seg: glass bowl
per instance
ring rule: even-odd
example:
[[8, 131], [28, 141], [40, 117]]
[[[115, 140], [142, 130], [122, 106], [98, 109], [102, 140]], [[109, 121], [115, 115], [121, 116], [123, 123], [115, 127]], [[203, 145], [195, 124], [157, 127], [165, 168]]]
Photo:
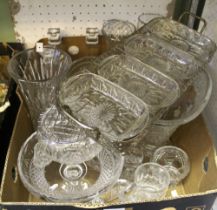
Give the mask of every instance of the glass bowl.
[[108, 42], [109, 47], [111, 47], [120, 42], [124, 38], [130, 35], [135, 32], [136, 28], [131, 22], [123, 20], [115, 19], [112, 19], [104, 21], [102, 29], [102, 33], [106, 38]]
[[[34, 195], [53, 202], [86, 202], [91, 200], [100, 194], [111, 188], [118, 180], [122, 170], [124, 159], [117, 153], [112, 152], [106, 149], [101, 150], [101, 152], [91, 160], [76, 165], [70, 164], [62, 164], [51, 159], [47, 161], [45, 165], [38, 165], [35, 159], [35, 148], [39, 142], [37, 136], [36, 132], [29, 137], [23, 145], [19, 153], [18, 160], [18, 171], [21, 179], [25, 187]], [[42, 160], [46, 158], [46, 152], [42, 156]]]
[[165, 167], [168, 171], [170, 175], [170, 183], [171, 185], [175, 185], [179, 183], [181, 181], [189, 174], [190, 170], [190, 163], [189, 158], [186, 152], [183, 150], [177, 147], [173, 146], [164, 146], [159, 148], [154, 152], [153, 156], [152, 161], [157, 163]]
[[163, 114], [161, 118], [148, 127], [146, 136], [144, 138], [144, 143], [146, 154], [152, 155], [154, 150], [159, 147], [168, 144], [170, 138], [175, 131], [178, 127], [189, 122], [193, 120], [200, 115], [206, 106], [210, 98], [212, 91], [212, 80], [207, 68], [205, 69], [197, 75], [193, 81], [192, 85], [188, 87], [188, 88], [176, 102]]

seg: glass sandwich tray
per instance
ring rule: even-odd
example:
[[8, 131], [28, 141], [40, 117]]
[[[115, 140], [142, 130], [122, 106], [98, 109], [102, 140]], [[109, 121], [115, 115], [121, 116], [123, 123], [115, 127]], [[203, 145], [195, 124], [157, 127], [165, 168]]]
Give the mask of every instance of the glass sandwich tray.
[[193, 77], [204, 64], [198, 60], [192, 55], [188, 53], [183, 50], [176, 47], [168, 42], [168, 41], [161, 39], [154, 34], [148, 33], [144, 33], [146, 34], [136, 34], [127, 39], [124, 44], [124, 48], [127, 54], [134, 55], [137, 57], [139, 56], [143, 61], [152, 55], [155, 54], [161, 57], [167, 61], [168, 60], [176, 66], [172, 69], [174, 69], [178, 66], [177, 71], [179, 71], [179, 75], [183, 78], [189, 79]]
[[114, 83], [113, 83], [98, 75], [90, 73], [69, 77], [66, 76], [58, 88], [58, 105], [63, 112], [84, 127], [91, 129], [99, 129], [101, 134], [115, 142], [134, 137], [146, 127], [149, 120], [149, 110], [147, 105], [142, 100], [137, 97]]
[[149, 107], [150, 115], [158, 112], [161, 108], [165, 108], [169, 106], [174, 103], [179, 96], [179, 86], [176, 81], [165, 75], [148, 65], [142, 62], [134, 57], [127, 55], [116, 55], [108, 57], [102, 61], [97, 71], [98, 75], [99, 75], [122, 87], [144, 101]]
[[216, 50], [216, 44], [211, 39], [181, 23], [168, 18], [162, 17], [157, 17], [148, 22], [143, 28], [142, 30], [147, 30], [152, 33], [168, 41], [172, 44], [181, 49], [193, 55], [200, 60], [207, 63], [211, 60]]

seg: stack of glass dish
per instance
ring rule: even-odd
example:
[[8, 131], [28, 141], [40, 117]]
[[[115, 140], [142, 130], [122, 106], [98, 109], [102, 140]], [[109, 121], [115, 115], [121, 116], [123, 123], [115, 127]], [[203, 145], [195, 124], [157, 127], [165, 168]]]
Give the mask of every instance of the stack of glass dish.
[[[9, 72], [19, 85], [29, 108], [36, 131], [26, 141], [22, 147], [18, 159], [18, 166], [20, 177], [27, 189], [35, 195], [50, 201], [67, 202], [87, 202], [104, 204], [115, 200], [135, 202], [160, 198], [165, 195], [168, 188], [177, 184], [187, 176], [190, 170], [190, 164], [188, 156], [181, 148], [166, 145], [171, 144], [170, 137], [179, 126], [192, 120], [202, 112], [210, 97], [212, 88], [212, 82], [205, 64], [211, 60], [215, 50], [205, 38], [176, 22], [170, 21], [165, 18], [156, 18], [149, 22], [133, 35], [126, 37], [105, 53], [97, 57], [85, 57], [73, 62], [67, 54], [56, 48], [45, 47], [43, 52], [37, 52], [33, 49], [22, 52], [11, 59], [9, 66]], [[168, 37], [178, 37], [176, 33], [177, 28], [184, 30], [182, 40], [191, 37], [190, 41], [186, 41], [192, 51], [187, 50], [177, 41], [171, 41]], [[165, 35], [164, 31], [169, 30], [169, 36]], [[158, 30], [158, 25], [166, 27]]]

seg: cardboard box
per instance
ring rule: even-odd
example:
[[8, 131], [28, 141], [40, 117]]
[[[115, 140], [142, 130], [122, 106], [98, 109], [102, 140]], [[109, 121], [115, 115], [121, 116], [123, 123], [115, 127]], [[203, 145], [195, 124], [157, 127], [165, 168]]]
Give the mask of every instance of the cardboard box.
[[113, 209], [124, 208], [136, 210], [144, 209], [151, 210], [210, 210], [217, 195], [217, 168], [215, 160], [216, 154], [205, 124], [202, 117], [200, 116], [193, 121], [179, 128], [172, 138], [173, 143], [185, 150], [189, 155], [191, 163], [191, 171], [188, 177], [179, 185], [175, 188], [168, 191], [166, 198], [156, 201], [133, 204], [129, 204], [112, 203], [107, 206], [92, 206], [80, 203], [52, 203], [41, 200], [32, 196], [24, 187], [19, 177], [17, 170], [17, 157], [22, 144], [33, 131], [28, 113], [24, 104], [21, 99], [21, 105], [19, 109], [6, 160], [2, 182], [0, 197], [0, 210], [27, 210], [56, 209], [60, 210], [77, 209]]
[[[150, 210], [210, 210], [217, 195], [217, 168], [215, 160], [216, 156], [214, 147], [212, 141], [202, 117], [200, 116], [193, 121], [179, 128], [172, 138], [173, 143], [186, 151], [190, 157], [191, 165], [191, 171], [188, 177], [179, 185], [176, 188], [168, 190], [166, 198], [159, 200], [134, 204], [116, 203], [112, 203], [107, 206], [92, 206], [80, 203], [52, 203], [41, 200], [32, 196], [24, 187], [19, 177], [17, 170], [17, 159], [19, 151], [22, 145], [32, 132], [33, 132], [29, 116], [21, 97], [20, 98], [21, 102], [13, 132], [6, 160], [2, 182], [0, 196], [0, 210], [34, 210], [49, 209], [54, 210], [91, 209], [115, 209], [117, 210], [121, 208], [126, 209], [141, 210], [145, 209]], [[61, 47], [62, 49], [67, 50], [69, 45], [77, 45], [80, 47], [80, 51], [78, 55], [72, 58], [78, 58], [87, 55], [95, 56], [101, 54], [105, 49], [105, 41], [100, 38], [100, 45], [96, 46], [86, 46], [84, 43], [84, 37], [64, 38]], [[47, 39], [41, 41], [46, 44]]]

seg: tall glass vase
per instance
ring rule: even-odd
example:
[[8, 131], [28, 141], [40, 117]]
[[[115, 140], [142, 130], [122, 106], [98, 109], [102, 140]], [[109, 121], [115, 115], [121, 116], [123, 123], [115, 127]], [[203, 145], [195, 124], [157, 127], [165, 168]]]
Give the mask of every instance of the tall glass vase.
[[70, 56], [62, 50], [48, 46], [44, 47], [42, 52], [37, 52], [35, 48], [25, 50], [15, 55], [10, 61], [8, 65], [8, 70], [11, 77], [15, 80], [19, 87], [26, 103], [31, 117], [34, 129], [36, 128], [39, 115], [47, 109], [51, 104], [55, 104], [56, 99], [55, 94], [56, 87], [61, 77], [70, 67], [72, 62]]

